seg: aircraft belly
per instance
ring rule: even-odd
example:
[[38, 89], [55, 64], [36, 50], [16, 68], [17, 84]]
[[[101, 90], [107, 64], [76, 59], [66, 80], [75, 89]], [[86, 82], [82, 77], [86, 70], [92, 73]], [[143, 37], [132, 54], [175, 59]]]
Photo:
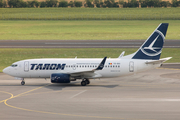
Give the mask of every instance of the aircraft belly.
[[29, 71], [31, 72], [26, 72], [20, 77], [27, 78], [50, 78], [50, 76], [52, 73], [51, 72], [43, 71]]

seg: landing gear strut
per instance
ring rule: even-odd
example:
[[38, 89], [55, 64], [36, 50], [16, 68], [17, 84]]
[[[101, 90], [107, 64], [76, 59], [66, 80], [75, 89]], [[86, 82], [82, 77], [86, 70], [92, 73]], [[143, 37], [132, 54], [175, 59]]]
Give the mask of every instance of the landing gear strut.
[[22, 79], [21, 85], [25, 85], [25, 81], [23, 80]]
[[89, 79], [83, 79], [81, 83], [82, 86], [86, 86], [87, 84], [91, 84], [90, 83]]

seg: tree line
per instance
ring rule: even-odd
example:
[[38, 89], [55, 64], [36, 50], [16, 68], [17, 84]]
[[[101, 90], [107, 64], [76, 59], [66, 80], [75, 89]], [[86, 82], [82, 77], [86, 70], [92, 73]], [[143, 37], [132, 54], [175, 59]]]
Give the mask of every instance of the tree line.
[[157, 0], [128, 0], [127, 2], [123, 0], [119, 0], [117, 3], [115, 0], [103, 0], [105, 1], [99, 0], [85, 0], [84, 2], [76, 1], [72, 1], [68, 2], [64, 0], [58, 2], [58, 0], [48, 0], [40, 2], [39, 2], [36, 0], [32, 1], [28, 1], [26, 2], [22, 0], [0, 0], [0, 8], [8, 8], [6, 7], [13, 8], [31, 8], [36, 7], [34, 8], [55, 7], [87, 7], [94, 8], [92, 7], [104, 8], [109, 7], [107, 8], [119, 7], [128, 8], [145, 7], [179, 7], [180, 5], [180, 0], [172, 0], [171, 2], [167, 1]]

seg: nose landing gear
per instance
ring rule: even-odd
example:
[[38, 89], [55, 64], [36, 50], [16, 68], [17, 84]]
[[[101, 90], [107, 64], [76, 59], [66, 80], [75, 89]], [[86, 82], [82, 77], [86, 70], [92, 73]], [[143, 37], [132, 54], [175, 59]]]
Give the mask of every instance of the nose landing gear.
[[25, 85], [25, 83], [24, 78], [21, 83], [21, 85]]

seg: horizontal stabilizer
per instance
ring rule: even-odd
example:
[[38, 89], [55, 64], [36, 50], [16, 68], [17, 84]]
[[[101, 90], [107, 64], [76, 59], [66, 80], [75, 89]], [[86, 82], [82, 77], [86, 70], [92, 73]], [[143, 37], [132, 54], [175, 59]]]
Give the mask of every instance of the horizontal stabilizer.
[[173, 57], [166, 57], [168, 58], [163, 58], [158, 60], [148, 61], [147, 60], [146, 64], [159, 64], [164, 62], [172, 58]]

